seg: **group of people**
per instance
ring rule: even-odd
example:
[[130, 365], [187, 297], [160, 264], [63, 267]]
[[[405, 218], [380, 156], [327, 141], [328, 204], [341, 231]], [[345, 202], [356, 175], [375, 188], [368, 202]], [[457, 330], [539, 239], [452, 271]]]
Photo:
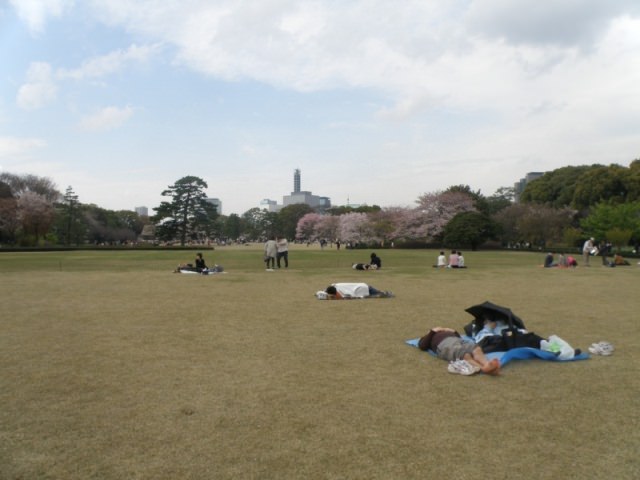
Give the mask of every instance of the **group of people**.
[[277, 263], [277, 268], [281, 268], [281, 261], [284, 261], [284, 267], [288, 268], [289, 264], [288, 255], [288, 243], [287, 239], [281, 236], [271, 236], [264, 245], [264, 263], [265, 261], [267, 271], [273, 271]]
[[[590, 266], [590, 257], [595, 256], [600, 256], [602, 261], [602, 266], [610, 267], [630, 265], [619, 253], [614, 254], [613, 259], [609, 260], [612, 247], [611, 243], [603, 240], [596, 246], [595, 240], [592, 236], [584, 242], [582, 250], [583, 262], [583, 266]], [[548, 252], [545, 257], [543, 267], [548, 268], [556, 267], [561, 268], [569, 268], [578, 266], [576, 259], [570, 255], [558, 254], [555, 260], [553, 252]]]
[[558, 254], [557, 259], [558, 260], [554, 259], [554, 252], [549, 252], [545, 257], [543, 267], [548, 268], [556, 267], [561, 268], [575, 268], [578, 264], [576, 260], [573, 256], [569, 255], [565, 256], [563, 253]]
[[461, 251], [452, 250], [450, 254], [448, 260], [444, 251], [440, 251], [439, 255], [437, 259], [436, 265], [433, 266], [436, 268], [466, 268], [465, 261], [464, 257]]
[[574, 349], [565, 341], [556, 335], [552, 335], [546, 339], [534, 333], [521, 329], [516, 330], [516, 336], [521, 336], [523, 343], [511, 342], [505, 339], [505, 332], [512, 335], [514, 331], [502, 320], [497, 320], [489, 315], [484, 315], [481, 319], [483, 327], [470, 337], [464, 338], [454, 329], [445, 327], [434, 327], [425, 335], [418, 340], [418, 347], [424, 351], [432, 351], [437, 357], [450, 362], [448, 370], [452, 373], [470, 375], [481, 372], [493, 375], [499, 375], [501, 365], [498, 359], [489, 360], [485, 354], [496, 351], [506, 351], [513, 348], [524, 346], [538, 349], [552, 353], [562, 360], [569, 360], [582, 352], [578, 349]]

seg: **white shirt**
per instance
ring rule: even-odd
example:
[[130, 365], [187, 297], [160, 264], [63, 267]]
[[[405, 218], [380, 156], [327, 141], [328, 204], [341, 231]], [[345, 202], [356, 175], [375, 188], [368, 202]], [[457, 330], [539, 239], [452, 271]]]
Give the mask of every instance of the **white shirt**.
[[369, 286], [365, 283], [337, 283], [333, 285], [341, 295], [346, 298], [350, 297], [353, 298], [364, 298], [369, 296]]
[[278, 253], [282, 253], [288, 251], [288, 241], [284, 238], [282, 238], [277, 241], [277, 251]]

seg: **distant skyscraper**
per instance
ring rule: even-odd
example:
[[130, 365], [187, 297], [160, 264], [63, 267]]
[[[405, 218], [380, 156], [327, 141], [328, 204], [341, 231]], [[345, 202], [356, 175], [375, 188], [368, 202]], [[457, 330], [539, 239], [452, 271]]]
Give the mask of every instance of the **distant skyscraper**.
[[215, 206], [217, 212], [220, 216], [222, 213], [222, 203], [220, 199], [216, 198], [207, 198], [206, 201], [211, 204]]
[[543, 176], [545, 172], [528, 172], [526, 176], [514, 184], [514, 194], [515, 196], [514, 201], [517, 202], [519, 201], [521, 195], [528, 183], [539, 178]]
[[260, 202], [260, 207], [258, 207], [262, 210], [264, 209], [270, 212], [278, 212], [282, 207], [282, 205], [278, 205], [276, 200], [264, 199]]
[[141, 207], [135, 207], [134, 211], [140, 216], [148, 216], [148, 208], [144, 206], [139, 206]]
[[301, 173], [300, 169], [295, 169], [294, 172], [294, 189], [293, 193], [299, 193], [301, 190]]

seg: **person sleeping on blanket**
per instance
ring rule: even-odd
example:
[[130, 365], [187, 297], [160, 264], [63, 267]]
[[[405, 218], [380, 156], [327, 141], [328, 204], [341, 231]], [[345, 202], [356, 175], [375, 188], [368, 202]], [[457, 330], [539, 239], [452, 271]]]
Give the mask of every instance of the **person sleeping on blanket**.
[[420, 338], [418, 346], [422, 351], [433, 351], [439, 358], [452, 362], [463, 360], [469, 363], [472, 367], [471, 374], [481, 372], [497, 376], [500, 372], [500, 363], [498, 359], [488, 360], [480, 346], [476, 345], [473, 341], [461, 338], [460, 334], [453, 329], [445, 327], [433, 327], [427, 334]]
[[502, 320], [496, 320], [489, 314], [484, 314], [482, 319], [483, 323], [483, 328], [473, 335], [471, 335], [472, 340], [482, 348], [483, 352], [487, 353], [495, 351], [506, 351], [517, 346], [522, 346], [531, 348], [535, 348], [554, 353], [562, 360], [568, 360], [581, 353], [580, 349], [573, 349], [567, 342], [556, 335], [552, 335], [547, 339], [524, 329], [518, 329], [517, 332], [522, 333], [523, 343], [514, 346], [511, 342], [505, 341], [503, 332], [508, 329], [508, 325]]
[[318, 299], [327, 300], [355, 299], [372, 298], [389, 298], [394, 296], [393, 292], [379, 290], [365, 283], [334, 283], [326, 288], [324, 291], [318, 291], [315, 295]]

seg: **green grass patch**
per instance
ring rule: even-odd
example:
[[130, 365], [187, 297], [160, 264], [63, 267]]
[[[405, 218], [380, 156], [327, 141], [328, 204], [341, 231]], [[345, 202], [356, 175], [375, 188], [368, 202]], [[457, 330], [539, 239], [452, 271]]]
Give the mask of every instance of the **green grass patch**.
[[[0, 479], [213, 479], [477, 478], [478, 474], [498, 478], [637, 478], [639, 470], [638, 395], [638, 266], [603, 269], [595, 258], [590, 268], [563, 270], [540, 268], [544, 255], [521, 252], [464, 252], [468, 270], [433, 269], [436, 250], [378, 250], [383, 263], [382, 271], [353, 271], [350, 264], [368, 260], [369, 251], [292, 246], [289, 269], [265, 272], [260, 245], [204, 250], [206, 262], [222, 264], [228, 273], [214, 276], [171, 274], [177, 263], [192, 261], [196, 252], [170, 251], [0, 253], [0, 285], [3, 301], [0, 329]], [[557, 334], [583, 350], [595, 341], [608, 340], [617, 347], [614, 356], [560, 364], [538, 361], [510, 362], [498, 378], [481, 375], [468, 378], [447, 373], [446, 363], [403, 344], [438, 324], [460, 328], [471, 318], [463, 309], [484, 300], [510, 306], [536, 334]], [[333, 302], [315, 300], [312, 293], [336, 281], [363, 281], [397, 294], [394, 299]]]

